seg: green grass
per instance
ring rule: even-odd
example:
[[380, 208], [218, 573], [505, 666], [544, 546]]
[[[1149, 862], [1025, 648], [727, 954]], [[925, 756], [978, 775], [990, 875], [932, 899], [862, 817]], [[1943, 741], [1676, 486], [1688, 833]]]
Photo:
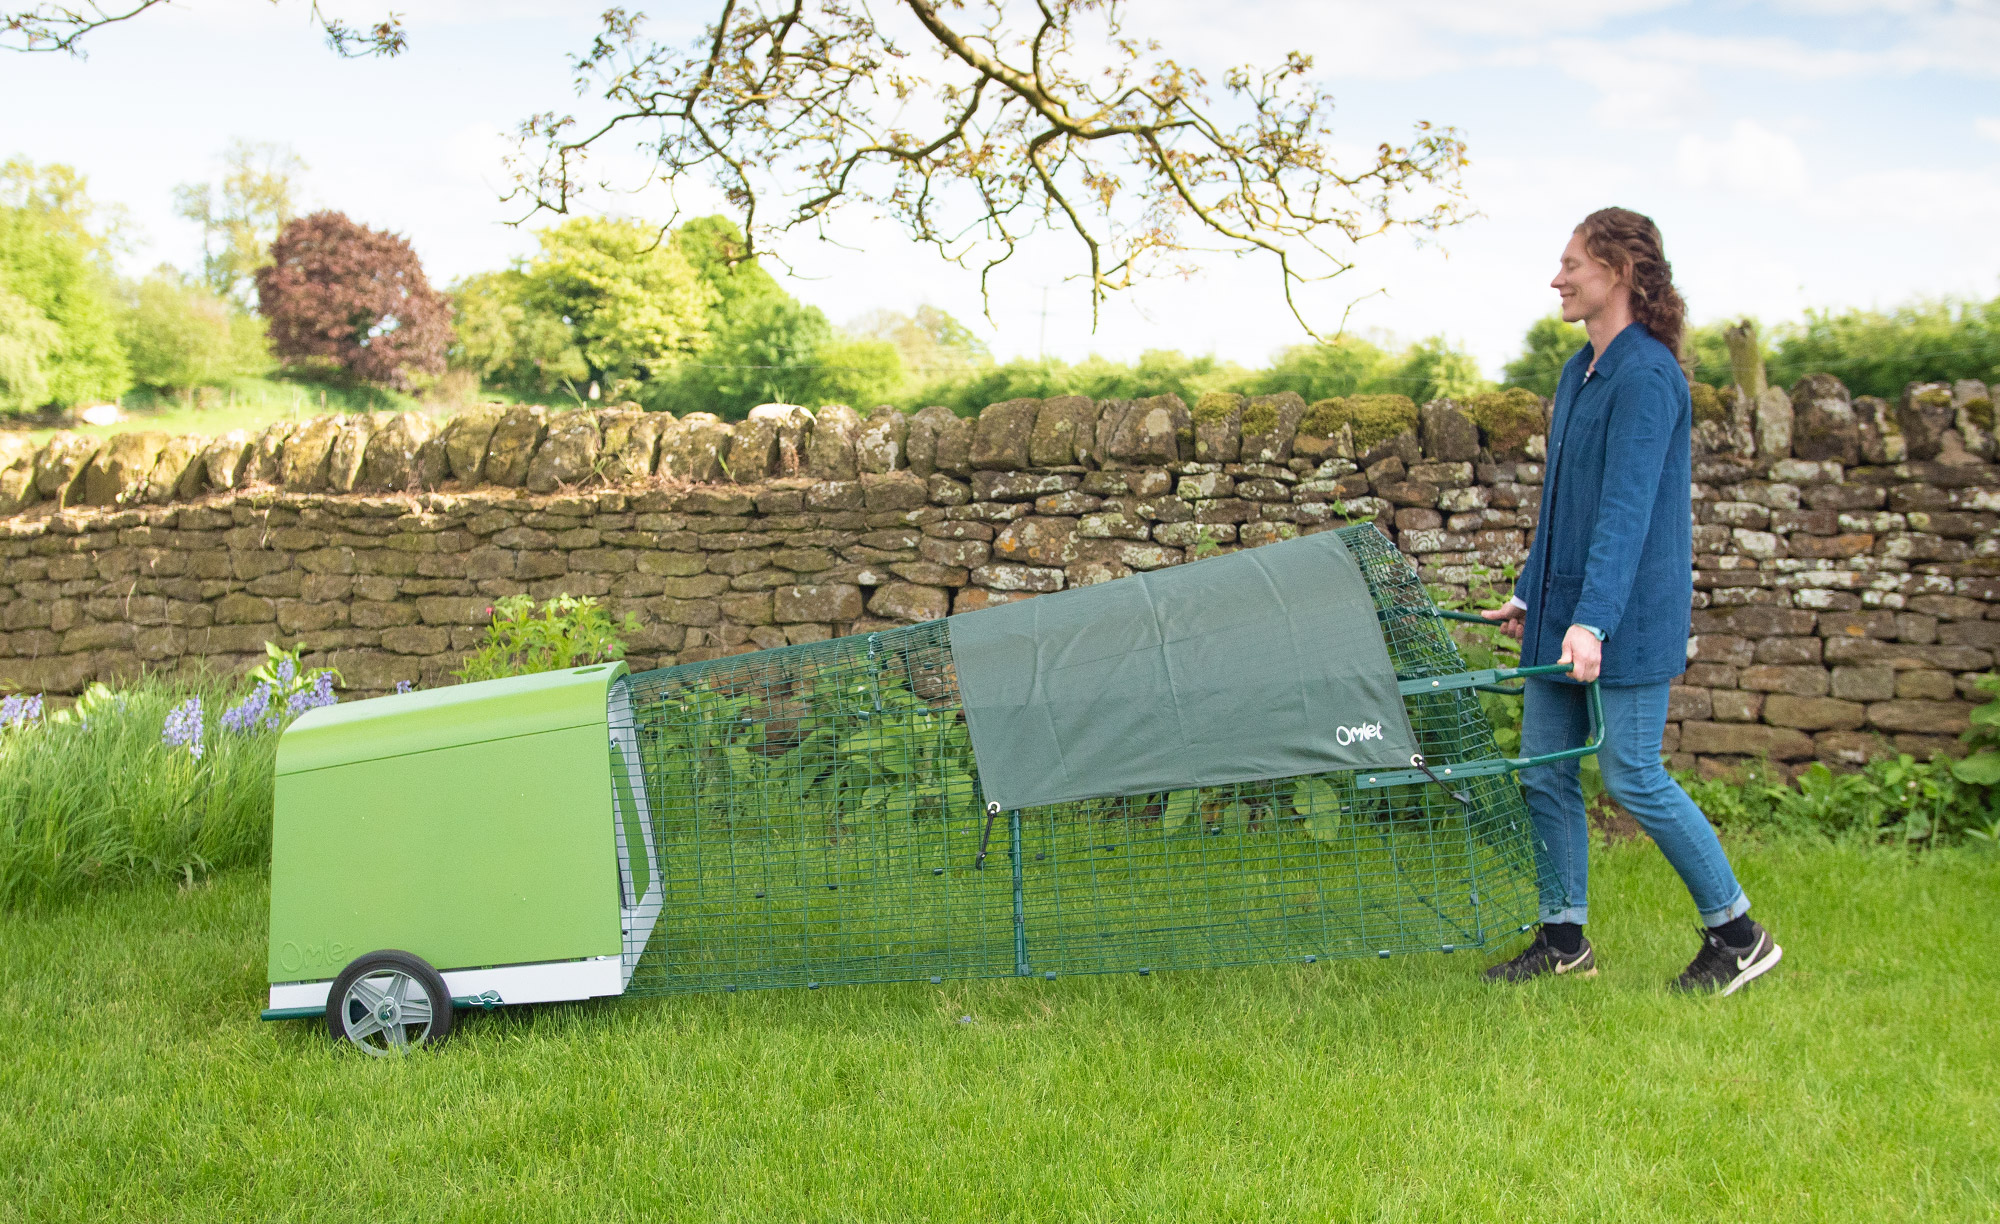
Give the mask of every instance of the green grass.
[[[244, 377], [205, 391], [207, 407], [198, 407], [192, 398], [140, 389], [127, 394], [121, 404], [127, 417], [109, 426], [76, 425], [71, 432], [98, 437], [143, 430], [177, 434], [219, 435], [236, 428], [257, 433], [275, 421], [378, 411], [416, 411], [442, 415], [450, 406], [431, 404], [389, 390], [367, 387], [352, 388], [278, 378]], [[38, 444], [54, 434], [53, 428], [29, 431]]]
[[[177, 675], [149, 674], [96, 702], [87, 718], [0, 729], [0, 909], [57, 902], [140, 879], [165, 877], [194, 882], [216, 869], [268, 862], [276, 734], [268, 731], [243, 737], [217, 725], [230, 700], [246, 692], [249, 684], [192, 671]], [[168, 712], [194, 694], [204, 700], [204, 752], [200, 759], [161, 741]]]
[[266, 887], [261, 872], [238, 870], [186, 891], [158, 882], [37, 914], [0, 914], [0, 1168], [9, 1171], [0, 1219], [1373, 1220], [1976, 1220], [2000, 1214], [2000, 859], [1973, 847], [1911, 857], [1856, 846], [1790, 840], [1731, 843], [1742, 878], [1789, 952], [1774, 975], [1733, 1000], [1673, 997], [1661, 987], [1694, 950], [1687, 896], [1650, 844], [1617, 844], [1599, 854], [1593, 933], [1604, 969], [1599, 979], [1495, 989], [1477, 979], [1482, 959], [1436, 955], [1259, 970], [691, 996], [545, 1007], [530, 1015], [473, 1016], [440, 1053], [384, 1063], [334, 1051], [314, 1024], [259, 1024]]

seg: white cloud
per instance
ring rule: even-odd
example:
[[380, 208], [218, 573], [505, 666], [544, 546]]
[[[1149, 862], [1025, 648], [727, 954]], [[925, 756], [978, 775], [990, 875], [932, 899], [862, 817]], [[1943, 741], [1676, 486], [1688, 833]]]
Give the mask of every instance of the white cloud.
[[1691, 133], [1680, 138], [1676, 166], [1685, 185], [1770, 200], [1794, 198], [1803, 195], [1809, 185], [1805, 157], [1791, 137], [1748, 119], [1737, 120], [1726, 139], [1712, 141]]
[[1974, 119], [1973, 124], [1975, 132], [1980, 136], [1989, 140], [2000, 142], [2000, 117], [1979, 117]]

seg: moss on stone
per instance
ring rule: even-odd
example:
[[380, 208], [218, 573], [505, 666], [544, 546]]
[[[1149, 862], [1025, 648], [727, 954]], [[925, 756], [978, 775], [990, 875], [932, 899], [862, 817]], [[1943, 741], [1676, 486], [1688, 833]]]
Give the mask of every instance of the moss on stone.
[[1961, 406], [1973, 423], [1984, 429], [1990, 430], [1994, 427], [1995, 415], [1992, 399], [1985, 397], [1971, 397]]
[[[1300, 431], [1310, 436], [1331, 436], [1344, 424], [1351, 425], [1355, 446], [1365, 448], [1417, 427], [1417, 407], [1410, 398], [1399, 394], [1361, 394], [1318, 401], [1309, 408], [1301, 422]], [[1245, 433], [1254, 432], [1246, 419]]]
[[1241, 429], [1244, 436], [1261, 436], [1275, 429], [1279, 420], [1278, 408], [1270, 397], [1259, 397], [1251, 400], [1244, 410]]
[[1464, 402], [1464, 411], [1478, 426], [1487, 446], [1497, 455], [1517, 452], [1531, 438], [1541, 433], [1543, 426], [1542, 400], [1531, 391], [1519, 387], [1476, 394]]
[[1234, 393], [1222, 392], [1207, 392], [1199, 396], [1191, 414], [1195, 422], [1207, 424], [1224, 421], [1241, 406], [1243, 396]]
[[1940, 388], [1933, 388], [1916, 393], [1915, 399], [1918, 404], [1933, 407], [1946, 407], [1951, 405], [1951, 394], [1948, 390]]
[[1694, 420], [1698, 422], [1726, 422], [1730, 414], [1713, 387], [1705, 383], [1696, 382], [1690, 387]]
[[1344, 401], [1340, 398], [1330, 398], [1314, 402], [1305, 410], [1297, 430], [1301, 436], [1322, 437], [1333, 437], [1347, 420]]

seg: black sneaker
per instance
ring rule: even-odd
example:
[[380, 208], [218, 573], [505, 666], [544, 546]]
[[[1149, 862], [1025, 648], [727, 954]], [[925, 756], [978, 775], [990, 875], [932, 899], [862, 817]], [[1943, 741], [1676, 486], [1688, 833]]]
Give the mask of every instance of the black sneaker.
[[1534, 939], [1526, 950], [1511, 960], [1488, 968], [1484, 975], [1491, 981], [1520, 982], [1546, 975], [1565, 975], [1584, 978], [1594, 977], [1597, 973], [1592, 946], [1587, 938], [1583, 939], [1579, 951], [1573, 955], [1563, 954], [1548, 943], [1545, 931], [1538, 928]]
[[1673, 989], [1685, 992], [1711, 991], [1727, 996], [1774, 967], [1782, 959], [1783, 951], [1766, 930], [1754, 921], [1750, 924], [1754, 939], [1746, 946], [1732, 948], [1710, 930], [1703, 929], [1703, 946], [1694, 959], [1673, 983]]

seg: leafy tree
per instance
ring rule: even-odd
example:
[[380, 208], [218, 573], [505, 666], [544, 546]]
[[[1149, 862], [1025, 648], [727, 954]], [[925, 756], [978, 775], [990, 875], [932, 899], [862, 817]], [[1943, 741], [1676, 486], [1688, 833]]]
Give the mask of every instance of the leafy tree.
[[1568, 323], [1553, 314], [1536, 320], [1527, 330], [1522, 355], [1505, 365], [1503, 387], [1523, 387], [1547, 398], [1554, 395], [1564, 364], [1589, 340], [1582, 325]]
[[718, 215], [691, 219], [673, 232], [674, 245], [716, 293], [711, 306], [711, 329], [719, 331], [727, 326], [731, 310], [765, 298], [790, 297], [751, 252], [741, 230], [726, 217]]
[[441, 374], [452, 335], [449, 302], [431, 287], [410, 244], [398, 235], [357, 224], [339, 212], [325, 211], [294, 220], [281, 232], [271, 248], [271, 264], [258, 270], [255, 277], [260, 310], [269, 323], [272, 350], [281, 357], [297, 361], [333, 363], [354, 378], [408, 391], [415, 376]]
[[108, 269], [113, 256], [130, 249], [131, 218], [122, 205], [101, 205], [89, 198], [87, 178], [68, 165], [53, 163], [38, 166], [27, 158], [15, 157], [0, 165], [0, 207], [18, 208], [38, 216], [49, 229], [75, 242], [101, 267]]
[[738, 420], [759, 403], [793, 402], [814, 406], [834, 402], [866, 405], [891, 397], [903, 381], [904, 373], [896, 347], [878, 339], [839, 336], [819, 309], [795, 301], [751, 254], [740, 230], [724, 216], [692, 219], [674, 232], [674, 244], [711, 291], [704, 342], [679, 366], [638, 393], [643, 403], [682, 414], [700, 409]]
[[636, 220], [578, 217], [538, 233], [542, 252], [524, 268], [522, 307], [562, 320], [572, 329], [577, 349], [592, 380], [644, 380], [671, 370], [708, 341], [709, 309], [719, 292], [695, 270], [677, 244], [667, 241], [657, 228]]
[[17, 399], [37, 387], [46, 387], [44, 403], [67, 406], [99, 399], [116, 400], [130, 385], [130, 370], [115, 328], [117, 313], [106, 274], [92, 259], [84, 244], [46, 214], [22, 208], [0, 208], [0, 290], [16, 298], [55, 329], [54, 341], [32, 365], [40, 375], [28, 374], [26, 359], [48, 335], [21, 306], [9, 307], [14, 320], [7, 328], [8, 345], [15, 354], [13, 364], [24, 371], [11, 395]]
[[676, 412], [707, 411], [738, 420], [754, 406], [768, 402], [799, 403], [814, 407], [831, 402], [866, 404], [889, 397], [903, 380], [896, 348], [882, 341], [839, 340], [822, 312], [782, 294], [749, 298], [735, 308], [726, 325], [707, 347], [672, 374], [640, 392], [647, 406]]
[[1476, 361], [1470, 354], [1454, 348], [1442, 337], [1434, 336], [1409, 347], [1402, 356], [1395, 369], [1380, 380], [1388, 385], [1382, 389], [1408, 396], [1419, 405], [1441, 397], [1462, 401], [1493, 387], [1492, 383], [1481, 374]]
[[1455, 130], [1419, 123], [1408, 143], [1382, 142], [1352, 165], [1342, 166], [1331, 141], [1332, 98], [1310, 82], [1312, 59], [1295, 51], [1273, 69], [1233, 68], [1223, 80], [1224, 103], [1213, 105], [1203, 76], [1161, 53], [1158, 42], [1123, 26], [1123, 8], [1106, 0], [1049, 0], [1036, 6], [903, 0], [860, 6], [828, 0], [771, 7], [719, 2], [713, 22], [694, 43], [653, 41], [640, 14], [611, 8], [592, 46], [574, 61], [580, 87], [601, 90], [613, 117], [581, 126], [573, 115], [539, 114], [522, 125], [526, 167], [515, 193], [536, 207], [567, 214], [583, 185], [582, 167], [599, 141], [622, 145], [637, 137], [661, 182], [706, 175], [736, 210], [752, 255], [792, 228], [816, 231], [845, 204], [886, 215], [944, 258], [989, 275], [1041, 230], [1070, 239], [1093, 302], [1159, 273], [1173, 273], [1197, 249], [1268, 256], [1296, 315], [1295, 286], [1346, 272], [1356, 243], [1389, 230], [1433, 231], [1459, 222], [1464, 145]]
[[925, 303], [912, 314], [877, 309], [852, 321], [843, 330], [850, 336], [889, 342], [898, 350], [904, 370], [915, 379], [937, 379], [987, 367], [994, 363], [990, 349], [977, 335], [943, 309]]
[[50, 401], [49, 361], [61, 337], [56, 325], [24, 298], [0, 287], [0, 413], [31, 412]]
[[272, 366], [261, 322], [199, 284], [188, 283], [170, 269], [161, 269], [132, 288], [121, 330], [136, 383], [164, 390], [182, 390], [264, 372]]
[[215, 294], [249, 303], [253, 298], [255, 273], [268, 262], [269, 243], [297, 216], [297, 179], [307, 168], [286, 146], [232, 139], [224, 154], [225, 171], [220, 184], [180, 184], [174, 192], [177, 215], [201, 225], [203, 246], [201, 278]]
[[1383, 379], [1393, 369], [1393, 359], [1377, 345], [1355, 337], [1344, 336], [1330, 343], [1292, 346], [1280, 352], [1271, 366], [1251, 377], [1243, 389], [1255, 393], [1295, 391], [1309, 402], [1352, 394], [1393, 389], [1383, 385]]
[[562, 319], [526, 305], [527, 277], [518, 268], [464, 278], [450, 290], [456, 340], [449, 355], [453, 367], [472, 371], [484, 385], [527, 396], [547, 396], [562, 390], [579, 398], [590, 373], [576, 344], [573, 329]]

